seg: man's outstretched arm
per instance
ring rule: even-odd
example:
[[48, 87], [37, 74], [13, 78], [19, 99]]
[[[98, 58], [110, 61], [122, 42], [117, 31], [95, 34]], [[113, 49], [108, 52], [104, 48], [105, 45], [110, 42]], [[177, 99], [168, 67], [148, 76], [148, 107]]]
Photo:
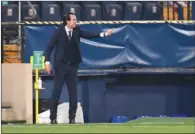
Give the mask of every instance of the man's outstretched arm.
[[80, 32], [80, 37], [90, 39], [90, 38], [94, 38], [105, 37], [111, 35], [113, 31], [113, 29], [110, 29], [105, 32], [97, 33], [86, 31], [79, 28]]

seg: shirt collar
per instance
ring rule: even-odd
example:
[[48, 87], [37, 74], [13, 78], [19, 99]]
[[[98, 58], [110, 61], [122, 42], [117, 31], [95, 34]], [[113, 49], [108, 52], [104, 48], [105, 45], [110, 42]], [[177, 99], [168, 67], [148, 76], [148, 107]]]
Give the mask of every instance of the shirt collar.
[[66, 25], [65, 28], [65, 29], [67, 32], [70, 31], [72, 32], [73, 29], [69, 29]]

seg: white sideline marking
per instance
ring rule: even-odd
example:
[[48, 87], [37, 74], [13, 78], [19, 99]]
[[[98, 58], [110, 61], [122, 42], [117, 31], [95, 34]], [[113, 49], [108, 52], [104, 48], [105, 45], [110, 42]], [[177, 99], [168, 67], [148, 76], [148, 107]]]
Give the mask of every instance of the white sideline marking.
[[145, 125], [149, 124], [147, 125], [152, 124], [186, 124], [183, 122], [145, 122], [141, 123], [138, 124], [147, 124]]

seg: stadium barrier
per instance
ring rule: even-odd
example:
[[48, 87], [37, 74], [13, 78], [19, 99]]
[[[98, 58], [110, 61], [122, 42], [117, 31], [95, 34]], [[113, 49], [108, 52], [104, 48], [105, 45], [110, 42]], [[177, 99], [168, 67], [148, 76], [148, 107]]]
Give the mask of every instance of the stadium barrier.
[[[83, 58], [83, 62], [80, 67], [80, 69], [104, 69], [126, 67], [154, 67], [163, 68], [170, 67], [174, 68], [181, 67], [195, 67], [195, 61], [194, 63], [195, 56], [193, 52], [194, 48], [195, 34], [195, 25], [194, 21], [190, 21], [182, 23], [175, 21], [170, 22], [166, 21], [153, 21], [146, 23], [142, 22], [138, 23], [133, 21], [122, 22], [121, 20], [116, 22], [100, 22], [104, 24], [98, 24], [99, 22], [94, 23], [86, 22], [79, 23], [82, 29], [94, 32], [100, 32], [110, 28], [114, 28], [114, 34], [106, 38], [88, 39], [81, 39], [81, 43], [80, 47]], [[51, 37], [58, 25], [53, 24], [51, 25], [47, 25], [35, 23], [32, 22], [25, 26], [24, 31], [26, 39], [25, 41], [26, 45], [26, 50], [24, 56], [24, 62], [28, 63], [33, 51], [44, 51]], [[53, 64], [53, 58], [52, 61]]]

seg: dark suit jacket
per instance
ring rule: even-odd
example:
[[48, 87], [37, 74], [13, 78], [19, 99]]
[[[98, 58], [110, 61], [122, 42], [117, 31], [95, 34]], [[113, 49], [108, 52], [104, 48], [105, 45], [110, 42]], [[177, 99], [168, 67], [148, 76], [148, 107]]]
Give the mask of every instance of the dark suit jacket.
[[75, 28], [73, 30], [71, 41], [69, 41], [68, 36], [65, 30], [65, 26], [63, 25], [61, 25], [55, 32], [52, 37], [44, 53], [45, 59], [45, 61], [50, 61], [50, 56], [53, 49], [55, 48], [54, 61], [54, 69], [56, 69], [60, 64], [60, 62], [65, 54], [66, 57], [66, 53], [64, 54], [66, 47], [66, 45], [76, 45], [77, 52], [76, 50], [75, 52], [77, 53], [77, 57], [75, 62], [78, 64], [82, 61], [80, 51], [79, 45], [80, 43], [80, 37], [85, 38], [89, 38], [87, 39], [93, 38], [100, 37], [100, 33], [94, 33], [86, 31], [81, 30], [78, 26]]

